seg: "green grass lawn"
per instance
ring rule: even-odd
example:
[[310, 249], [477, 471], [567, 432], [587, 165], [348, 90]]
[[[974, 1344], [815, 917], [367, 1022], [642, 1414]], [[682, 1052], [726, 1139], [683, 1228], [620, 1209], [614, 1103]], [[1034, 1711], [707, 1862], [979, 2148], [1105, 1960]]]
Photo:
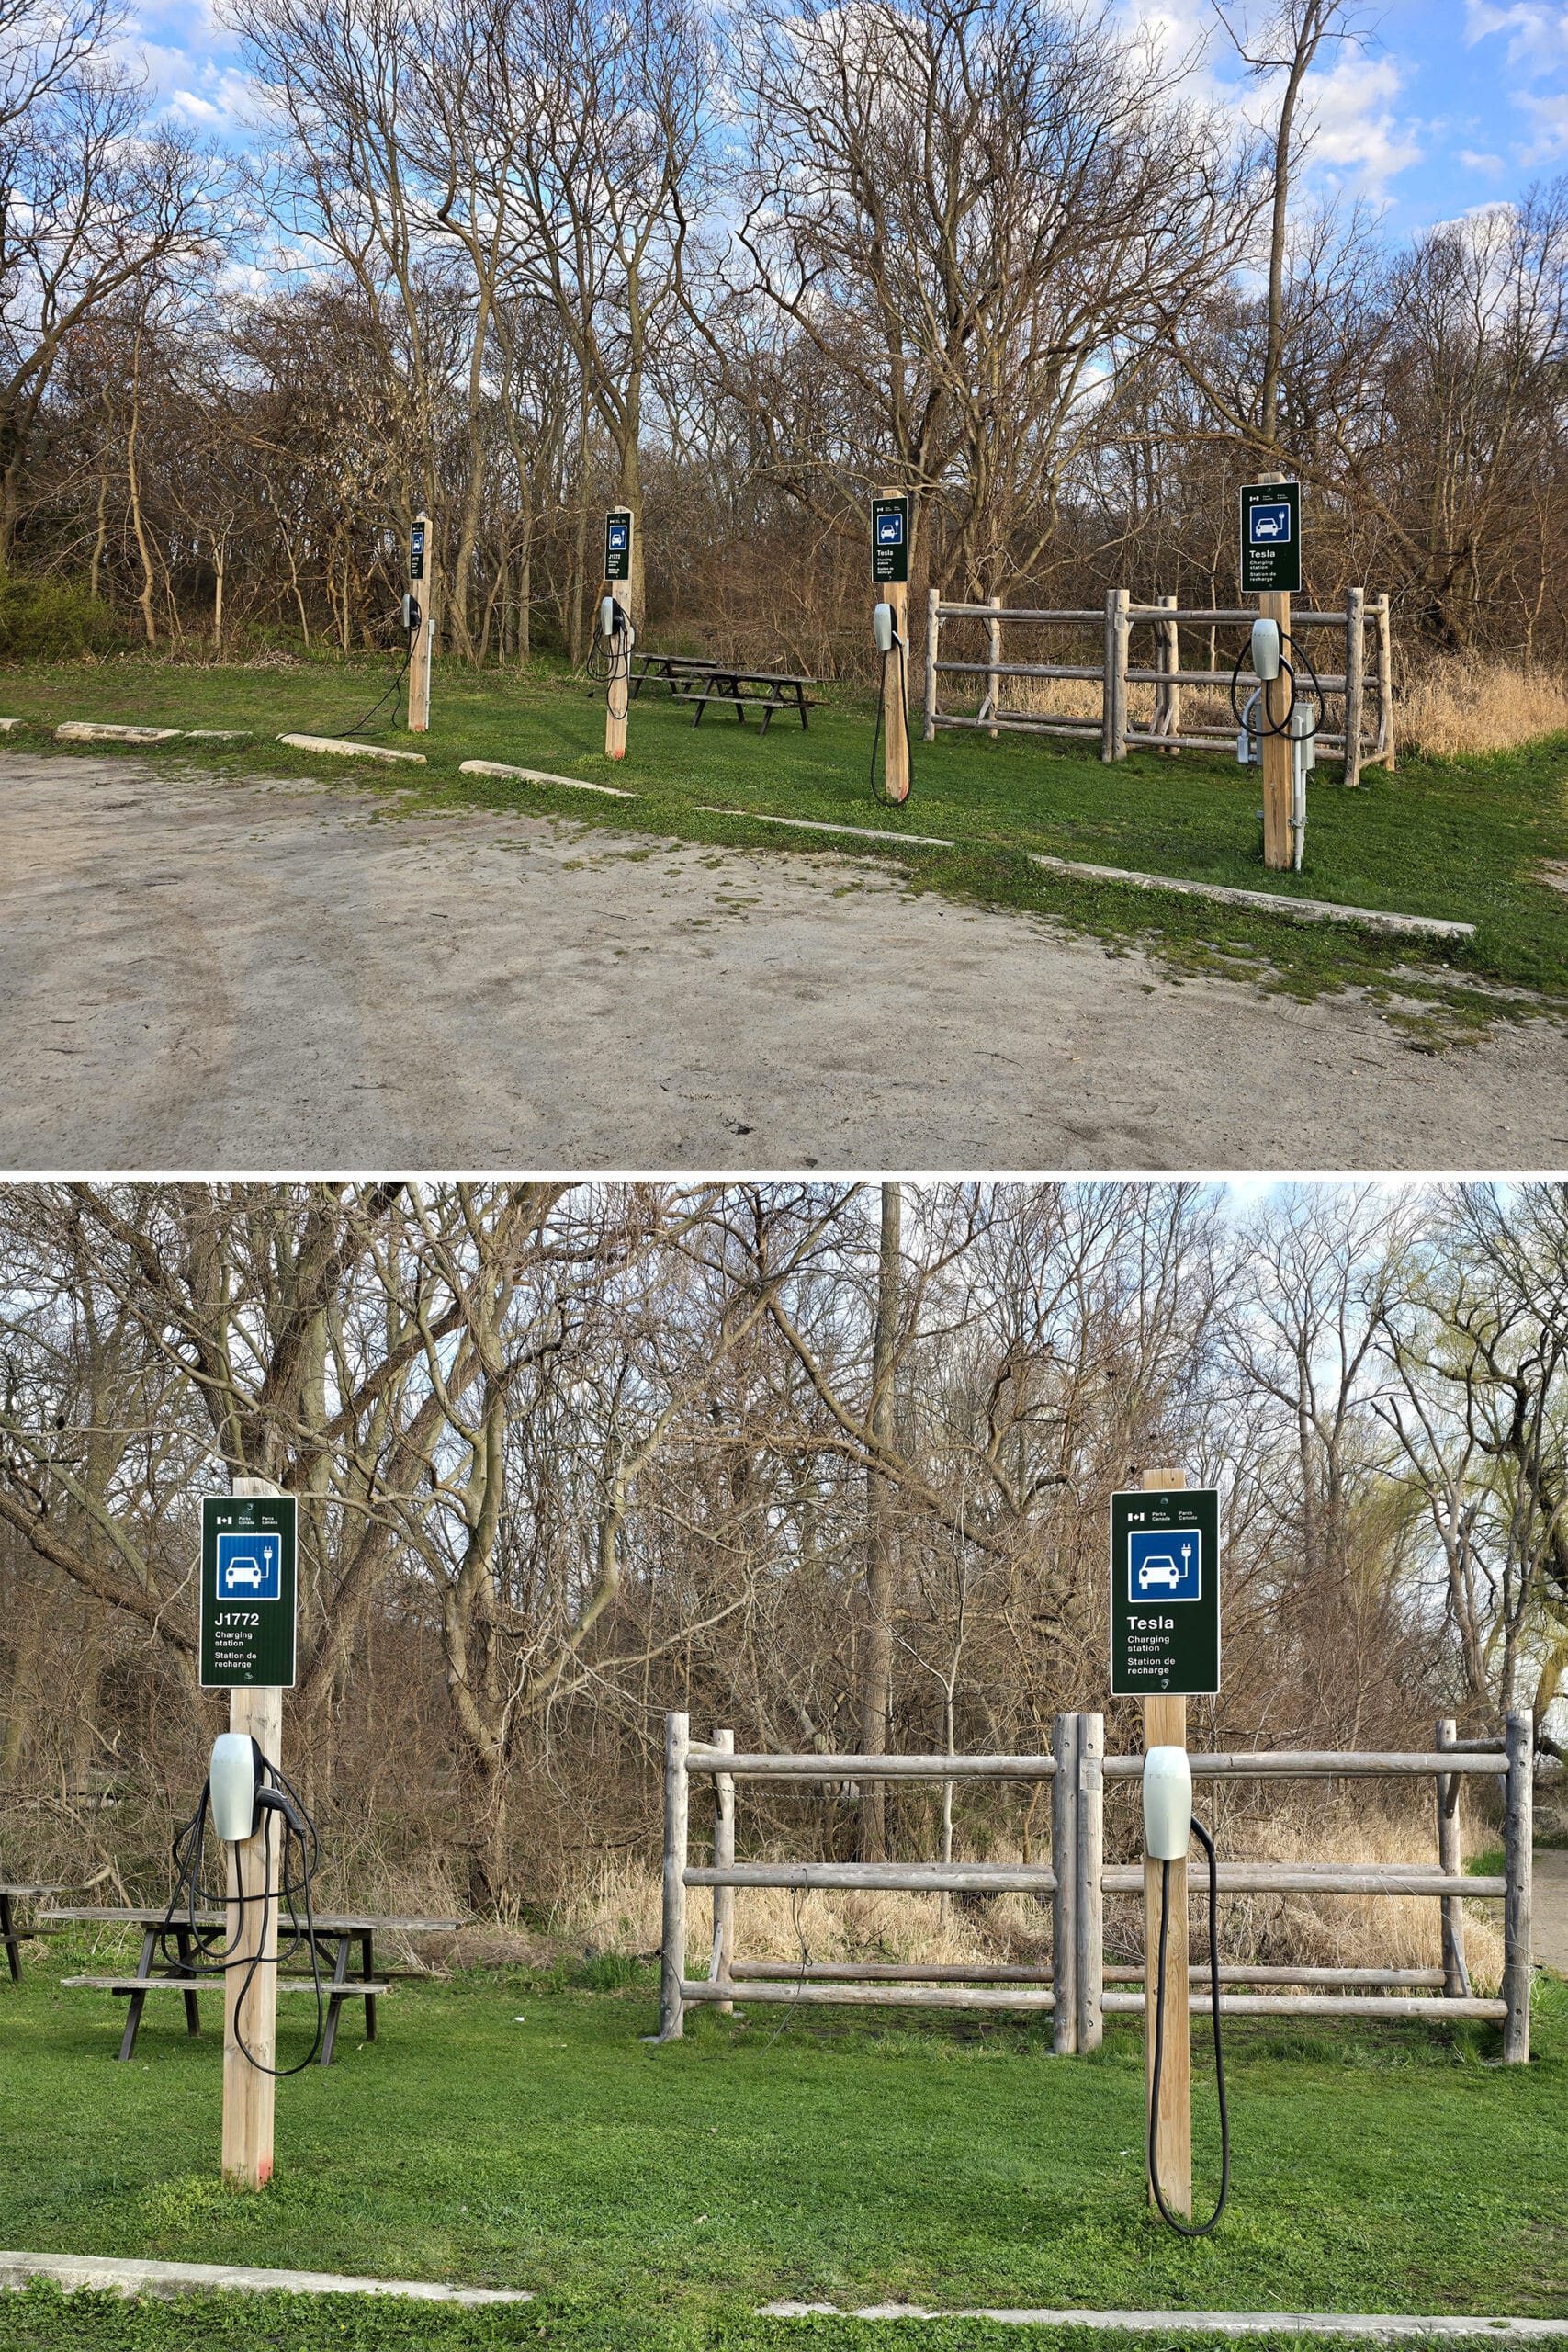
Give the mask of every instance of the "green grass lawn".
[[[1142, 2038], [1117, 2025], [1097, 2060], [1054, 2060], [1040, 2025], [758, 2009], [750, 2025], [700, 2015], [679, 2046], [643, 2044], [657, 2019], [651, 1980], [617, 1996], [491, 1974], [398, 1990], [376, 2045], [360, 2045], [350, 2009], [337, 2064], [279, 2085], [276, 2180], [263, 2195], [227, 2192], [217, 2180], [220, 2056], [216, 2031], [188, 2041], [175, 2004], [153, 2005], [132, 2065], [113, 2064], [122, 2010], [105, 1997], [57, 1990], [72, 1963], [56, 1945], [50, 1969], [0, 1987], [0, 2110], [5, 2114], [4, 2243], [14, 2247], [331, 2269], [536, 2289], [537, 2302], [484, 2313], [236, 2298], [129, 2310], [108, 2298], [0, 2297], [0, 2346], [108, 2347], [556, 2345], [579, 2352], [777, 2352], [869, 2346], [880, 2331], [864, 2322], [758, 2320], [754, 2306], [773, 2299], [964, 2304], [1538, 2313], [1568, 2318], [1568, 1985], [1543, 1984], [1530, 2068], [1501, 2069], [1492, 2030], [1232, 2028], [1233, 2203], [1215, 2240], [1185, 2245], [1149, 2216], [1142, 2189]], [[1019, 2352], [1015, 2329], [958, 2322], [899, 2332], [911, 2346]], [[1197, 2038], [1199, 2182], [1214, 2173], [1213, 2086]]]
[[[276, 733], [348, 730], [390, 676], [389, 663], [313, 662], [281, 667], [202, 669], [140, 659], [91, 665], [11, 668], [0, 684], [0, 706], [45, 728], [70, 717], [254, 729], [251, 744], [200, 747], [203, 763], [221, 771], [308, 774], [369, 786], [415, 808], [439, 802], [556, 813], [586, 823], [791, 854], [856, 845], [774, 831], [754, 821], [761, 812], [873, 827], [908, 862], [914, 886], [1046, 914], [1107, 936], [1141, 939], [1179, 964], [1225, 971], [1304, 994], [1348, 982], [1445, 1007], [1446, 1027], [1497, 1017], [1499, 986], [1568, 1003], [1568, 899], [1539, 876], [1542, 864], [1568, 859], [1568, 743], [1551, 738], [1517, 752], [1467, 760], [1412, 760], [1348, 792], [1329, 763], [1311, 786], [1305, 868], [1301, 877], [1263, 873], [1258, 776], [1221, 757], [1136, 755], [1108, 770], [1091, 743], [949, 733], [916, 749], [915, 791], [902, 812], [881, 808], [870, 790], [872, 711], [863, 696], [831, 695], [805, 734], [788, 717], [741, 728], [715, 707], [694, 731], [689, 712], [652, 687], [633, 706], [627, 760], [613, 769], [603, 754], [604, 703], [555, 669], [526, 675], [438, 669], [429, 737], [410, 739], [387, 711], [372, 726], [378, 741], [428, 751], [428, 769], [396, 775], [282, 749]], [[1027, 862], [1032, 850], [1127, 868], [1474, 922], [1478, 936], [1461, 947], [1398, 940], [1049, 875]], [[457, 775], [467, 757], [507, 761], [632, 789], [628, 802]], [[900, 840], [913, 832], [943, 835], [957, 846], [931, 851]], [[187, 763], [197, 748], [175, 742], [144, 756]], [[35, 749], [44, 739], [28, 729], [10, 741]]]

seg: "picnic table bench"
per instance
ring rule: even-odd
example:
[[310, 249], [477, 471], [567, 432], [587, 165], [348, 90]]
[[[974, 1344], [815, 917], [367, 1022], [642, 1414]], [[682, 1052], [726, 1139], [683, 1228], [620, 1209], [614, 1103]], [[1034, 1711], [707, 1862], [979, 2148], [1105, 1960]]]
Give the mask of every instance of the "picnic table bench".
[[21, 1977], [18, 1946], [23, 1942], [40, 1939], [57, 1930], [38, 1924], [19, 1928], [16, 1926], [14, 1904], [17, 1900], [30, 1902], [43, 1896], [51, 1896], [67, 1890], [59, 1885], [17, 1883], [0, 1884], [0, 1941], [4, 1944], [12, 1982], [20, 1983]]
[[649, 653], [633, 659], [642, 665], [636, 670], [632, 690], [634, 697], [647, 676], [669, 684], [671, 700], [694, 704], [694, 728], [699, 724], [707, 706], [715, 701], [733, 707], [739, 723], [744, 724], [748, 707], [761, 708], [763, 736], [775, 711], [796, 708], [804, 730], [808, 727], [807, 712], [812, 704], [806, 690], [816, 682], [803, 674], [748, 669], [709, 659]]
[[[99, 1990], [128, 1998], [129, 2007], [118, 2058], [128, 2062], [133, 2053], [146, 2000], [152, 1993], [178, 1991], [183, 1994], [187, 2033], [199, 2035], [198, 1993], [201, 1988], [220, 1989], [220, 1978], [197, 1973], [200, 1960], [194, 1948], [188, 1914], [168, 1921], [164, 1908], [129, 1907], [57, 1909], [44, 1916], [53, 1925], [140, 1926], [143, 1932], [139, 1960], [134, 1971], [62, 1978], [62, 1988]], [[377, 1932], [414, 1933], [450, 1930], [463, 1924], [457, 1919], [336, 1915], [314, 1917], [314, 1946], [333, 1948], [331, 1973], [322, 1972], [321, 1987], [328, 2009], [318, 2064], [333, 2064], [340, 2010], [347, 1999], [364, 1999], [367, 2041], [377, 2039], [377, 1998], [393, 1989], [389, 1981], [375, 1974], [373, 1940]], [[174, 1967], [155, 1968], [159, 1934], [166, 1921], [180, 1957]], [[314, 1977], [302, 1973], [285, 1973], [279, 1969], [276, 1981], [280, 1994], [313, 1990]], [[197, 1925], [224, 1927], [227, 1914], [213, 1911], [196, 1914]], [[348, 1974], [351, 1949], [359, 1944], [362, 1966], [357, 1977]]]

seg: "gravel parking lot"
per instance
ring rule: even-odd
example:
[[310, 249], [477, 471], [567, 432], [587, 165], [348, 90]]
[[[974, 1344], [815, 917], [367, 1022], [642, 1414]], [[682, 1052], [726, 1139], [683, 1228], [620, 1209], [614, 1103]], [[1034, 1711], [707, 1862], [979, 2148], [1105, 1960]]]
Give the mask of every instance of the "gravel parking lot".
[[1303, 1006], [1218, 978], [1174, 981], [1162, 963], [1058, 934], [1044, 922], [908, 894], [896, 873], [829, 855], [733, 853], [474, 811], [400, 816], [398, 801], [348, 786], [226, 778], [129, 762], [0, 754], [0, 999], [5, 1004], [0, 1162], [6, 1170], [731, 1169], [797, 1167], [997, 1170], [1532, 1168], [1568, 1165], [1568, 1046], [1555, 1023], [1503, 1023], [1481, 1042], [1436, 1056], [1413, 1053], [1373, 1007], [1347, 998]]

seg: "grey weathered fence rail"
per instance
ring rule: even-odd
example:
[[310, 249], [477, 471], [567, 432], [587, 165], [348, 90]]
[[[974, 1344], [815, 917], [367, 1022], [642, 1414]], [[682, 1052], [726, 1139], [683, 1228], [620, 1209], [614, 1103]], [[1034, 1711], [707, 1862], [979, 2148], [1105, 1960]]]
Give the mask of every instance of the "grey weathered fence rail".
[[[1201, 719], [1182, 724], [1182, 688], [1229, 689], [1231, 668], [1218, 666], [1218, 633], [1249, 629], [1258, 614], [1249, 608], [1179, 607], [1174, 596], [1134, 605], [1127, 589], [1107, 590], [1103, 609], [1005, 607], [998, 597], [983, 604], [943, 601], [936, 590], [929, 591], [924, 693], [924, 739], [931, 741], [939, 728], [1055, 734], [1100, 741], [1106, 763], [1123, 761], [1131, 748], [1175, 754], [1183, 749], [1211, 750], [1235, 744], [1235, 727]], [[1324, 693], [1343, 702], [1340, 728], [1324, 727], [1315, 739], [1318, 752], [1343, 759], [1346, 782], [1354, 786], [1369, 764], [1394, 765], [1391, 624], [1387, 594], [1369, 599], [1363, 588], [1350, 588], [1342, 611], [1295, 611], [1292, 631], [1337, 629], [1343, 634], [1343, 667], [1319, 675]], [[1102, 707], [1098, 720], [1005, 709], [1001, 687], [1005, 679], [1079, 681], [1100, 684]], [[1099, 631], [1100, 654], [1095, 662], [1003, 659], [1003, 628], [1020, 626]], [[987, 631], [987, 653], [978, 660], [942, 659], [940, 635], [944, 622], [984, 621]], [[939, 679], [964, 675], [986, 681], [977, 715], [942, 710]], [[1205, 629], [1211, 644], [1208, 668], [1181, 665], [1181, 629]], [[1155, 687], [1152, 722], [1139, 727], [1130, 719], [1129, 687], [1144, 684]], [[1140, 664], [1131, 659], [1134, 631], [1153, 632], [1152, 655]], [[1376, 721], [1368, 732], [1369, 706]]]
[[[701, 2003], [833, 2004], [1050, 2012], [1058, 2052], [1088, 2052], [1100, 2043], [1105, 2017], [1145, 2009], [1144, 1967], [1106, 1966], [1104, 1895], [1142, 1893], [1143, 1864], [1104, 1862], [1104, 1784], [1141, 1776], [1143, 1757], [1103, 1755], [1103, 1716], [1088, 1712], [1057, 1715], [1049, 1755], [737, 1754], [730, 1730], [694, 1747], [686, 1713], [666, 1715], [660, 2039], [681, 2035], [686, 2007]], [[1529, 1715], [1514, 1713], [1502, 1740], [1458, 1742], [1451, 1719], [1438, 1724], [1432, 1751], [1194, 1753], [1193, 1779], [1432, 1778], [1436, 1792], [1438, 1862], [1313, 1863], [1227, 1860], [1219, 1864], [1219, 1892], [1434, 1898], [1442, 1904], [1441, 1968], [1221, 1965], [1221, 2012], [1238, 2015], [1484, 2018], [1502, 2024], [1506, 2061], [1522, 2063], [1529, 2052], [1532, 1732]], [[745, 1780], [835, 1782], [851, 1790], [868, 1781], [939, 1783], [986, 1779], [1052, 1785], [1050, 1862], [737, 1860], [736, 1782]], [[862, 1889], [987, 1895], [1023, 1891], [1051, 1905], [1052, 1958], [1049, 1967], [744, 1961], [736, 1956], [736, 1894], [761, 1887], [805, 1891]], [[1504, 1780], [1504, 1871], [1470, 1877], [1461, 1871], [1456, 1797], [1463, 1779], [1482, 1775]], [[1505, 1964], [1499, 1997], [1474, 1996], [1464, 1959], [1464, 1903], [1495, 1899], [1504, 1905]], [[712, 1889], [715, 1934], [707, 1978], [687, 1977], [687, 1894], [692, 1888]], [[710, 1778], [716, 1789], [711, 1864], [689, 1858], [692, 1777]], [[1193, 1968], [1193, 1985], [1208, 1987], [1208, 1970]]]

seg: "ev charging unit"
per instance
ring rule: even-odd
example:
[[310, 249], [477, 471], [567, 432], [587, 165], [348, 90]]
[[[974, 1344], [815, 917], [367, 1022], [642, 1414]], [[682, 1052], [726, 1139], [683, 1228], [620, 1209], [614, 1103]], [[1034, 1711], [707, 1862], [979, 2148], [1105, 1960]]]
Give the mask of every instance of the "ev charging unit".
[[[230, 1494], [203, 1496], [198, 1645], [200, 1685], [230, 1691], [230, 1728], [215, 1741], [208, 1779], [196, 1812], [175, 1842], [176, 1884], [161, 1932], [165, 1941], [179, 1932], [197, 1955], [196, 1975], [221, 1975], [224, 1988], [222, 2172], [234, 2185], [263, 2188], [274, 2170], [275, 2085], [280, 2071], [275, 2064], [279, 1914], [286, 1913], [317, 1972], [310, 1893], [316, 1851], [315, 1833], [281, 1770], [283, 1691], [296, 1682], [298, 1501], [264, 1480], [238, 1476]], [[218, 1844], [225, 1874], [220, 1893], [203, 1884], [211, 1839]], [[221, 1899], [226, 1910], [223, 1931], [209, 1929], [197, 1914]], [[317, 1976], [319, 2040], [322, 1991]]]
[[631, 656], [637, 639], [629, 611], [635, 523], [632, 510], [615, 509], [606, 514], [604, 541], [604, 593], [600, 605], [598, 655], [606, 692], [605, 752], [613, 761], [625, 757], [631, 688]]
[[[891, 492], [874, 499], [872, 512], [872, 581], [881, 594], [873, 615], [874, 646], [879, 656], [877, 721], [872, 748], [871, 778], [874, 794], [891, 806], [906, 803], [911, 790], [911, 766], [908, 713], [909, 499]], [[878, 738], [885, 747], [881, 779], [877, 775]]]
[[[1181, 2235], [1206, 2235], [1217, 2225], [1229, 2194], [1229, 2132], [1221, 2042], [1216, 1857], [1213, 1838], [1192, 1813], [1192, 1777], [1186, 1742], [1186, 1700], [1219, 1691], [1221, 1650], [1217, 1490], [1188, 1488], [1179, 1470], [1145, 1473], [1142, 1486], [1111, 1496], [1111, 1686], [1112, 1696], [1141, 1696], [1144, 1712], [1143, 1811], [1145, 1869], [1146, 2165], [1150, 2198], [1164, 2220]], [[1187, 1857], [1194, 1835], [1208, 1859], [1211, 2003], [1222, 2148], [1221, 2184], [1213, 2213], [1202, 2223], [1192, 2222], [1190, 1988]]]
[[430, 516], [421, 510], [411, 525], [408, 563], [408, 590], [401, 601], [401, 620], [408, 638], [407, 676], [408, 724], [410, 731], [423, 732], [429, 729], [431, 675], [434, 621], [434, 549]]

